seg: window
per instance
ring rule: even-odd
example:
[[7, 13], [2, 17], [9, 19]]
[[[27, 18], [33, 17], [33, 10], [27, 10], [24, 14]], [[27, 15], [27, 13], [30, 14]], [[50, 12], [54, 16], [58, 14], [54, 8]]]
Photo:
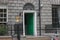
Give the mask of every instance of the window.
[[0, 9], [0, 23], [6, 23], [7, 21], [7, 10], [5, 9]]
[[52, 27], [54, 28], [58, 28], [59, 26], [59, 22], [60, 16], [59, 18], [60, 15], [60, 11], [59, 13], [60, 9], [59, 11], [60, 7], [57, 5], [53, 5], [52, 10]]
[[46, 26], [45, 29], [45, 33], [59, 33], [60, 31], [59, 27], [60, 29], [60, 5], [52, 5], [52, 24], [48, 24], [44, 26]]
[[1, 35], [6, 35], [7, 31], [7, 23], [6, 25], [7, 21], [7, 9], [6, 8], [2, 6], [1, 8], [0, 6], [0, 35], [3, 36]]
[[34, 5], [30, 3], [28, 3], [24, 5], [23, 10], [34, 10]]

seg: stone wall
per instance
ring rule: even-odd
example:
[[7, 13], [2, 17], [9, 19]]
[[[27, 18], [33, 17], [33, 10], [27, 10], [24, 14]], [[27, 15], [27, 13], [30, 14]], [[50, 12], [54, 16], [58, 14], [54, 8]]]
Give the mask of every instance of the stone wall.
[[[36, 0], [0, 0], [0, 4], [4, 4], [7, 5], [8, 11], [8, 19], [9, 31], [9, 35], [11, 32], [10, 33], [11, 27], [12, 24], [12, 29], [15, 29], [13, 27], [16, 22], [14, 21], [16, 21], [15, 18], [16, 15], [20, 15], [18, 14], [21, 13], [23, 14], [23, 10], [24, 12], [23, 7], [26, 3], [30, 3], [34, 5], [35, 7], [35, 11], [37, 12], [37, 16], [38, 14], [38, 6], [39, 8], [38, 3], [40, 1]], [[60, 4], [60, 0], [39, 0], [42, 2], [40, 3], [44, 5], [41, 7], [41, 28], [44, 29], [45, 29], [46, 24], [47, 25], [51, 25], [52, 23], [52, 4]], [[39, 37], [40, 26], [38, 25], [40, 25], [39, 22], [39, 17], [38, 15], [37, 18], [37, 33]], [[45, 30], [40, 31], [43, 33], [45, 33]], [[22, 18], [23, 18], [21, 15], [21, 20], [22, 22]], [[13, 32], [14, 34], [14, 31]]]
[[[58, 5], [60, 4], [60, 0], [40, 0], [42, 5], [43, 5], [41, 8], [41, 28], [44, 29], [45, 29], [46, 25], [51, 26], [52, 26], [52, 4], [55, 5], [55, 4]], [[45, 33], [45, 30], [40, 31], [43, 33]]]
[[[41, 0], [41, 5], [43, 5], [41, 8], [41, 29], [45, 29], [46, 25], [51, 25], [52, 23], [52, 8], [51, 4], [49, 0]], [[45, 30], [40, 31], [43, 33], [45, 33]]]
[[[10, 25], [9, 28], [9, 33], [10, 35], [11, 25], [12, 25], [13, 30], [14, 28], [13, 27], [16, 22], [14, 21], [16, 21], [15, 17], [17, 16], [15, 15], [19, 15], [19, 13], [23, 14], [23, 10], [24, 12], [23, 8], [26, 3], [30, 3], [34, 5], [36, 13], [38, 14], [38, 0], [8, 0], [8, 24]], [[39, 30], [38, 31], [39, 26], [39, 17], [37, 15], [37, 30], [38, 32], [37, 32], [39, 36]], [[20, 20], [21, 20], [21, 23], [23, 21], [23, 17], [22, 15]], [[13, 32], [14, 34], [14, 31]]]

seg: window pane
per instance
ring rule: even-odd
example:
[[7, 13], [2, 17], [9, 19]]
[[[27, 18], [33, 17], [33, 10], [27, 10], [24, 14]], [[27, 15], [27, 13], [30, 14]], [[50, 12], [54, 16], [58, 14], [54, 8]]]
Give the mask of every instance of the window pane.
[[6, 17], [6, 14], [4, 14], [4, 17]]
[[59, 26], [58, 27], [59, 23], [58, 12], [57, 8], [54, 8], [53, 6], [52, 11], [52, 24], [53, 28], [58, 28]]
[[3, 12], [3, 9], [0, 9], [0, 12]]
[[4, 12], [6, 12], [6, 9], [4, 9]]
[[0, 17], [3, 17], [3, 14], [0, 14]]
[[3, 20], [4, 19], [0, 18], [0, 22], [3, 22]]
[[6, 18], [4, 18], [4, 22], [6, 22]]

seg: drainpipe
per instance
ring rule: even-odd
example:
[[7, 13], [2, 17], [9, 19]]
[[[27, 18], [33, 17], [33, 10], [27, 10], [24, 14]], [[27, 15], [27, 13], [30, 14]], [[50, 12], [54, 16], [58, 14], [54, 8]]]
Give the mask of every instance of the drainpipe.
[[39, 21], [40, 33], [39, 35], [41, 36], [41, 16], [40, 12], [41, 14], [40, 9], [41, 9], [40, 4], [40, 0], [38, 0], [39, 6], [39, 13], [38, 11], [39, 15]]

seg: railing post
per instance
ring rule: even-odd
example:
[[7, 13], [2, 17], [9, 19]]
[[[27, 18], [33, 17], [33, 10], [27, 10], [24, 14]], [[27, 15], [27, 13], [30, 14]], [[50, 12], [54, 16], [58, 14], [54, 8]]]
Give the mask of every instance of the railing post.
[[40, 0], [38, 0], [39, 4], [39, 13], [38, 11], [39, 15], [39, 21], [40, 33], [40, 37], [41, 35], [41, 19], [40, 8], [41, 10], [40, 4]]

